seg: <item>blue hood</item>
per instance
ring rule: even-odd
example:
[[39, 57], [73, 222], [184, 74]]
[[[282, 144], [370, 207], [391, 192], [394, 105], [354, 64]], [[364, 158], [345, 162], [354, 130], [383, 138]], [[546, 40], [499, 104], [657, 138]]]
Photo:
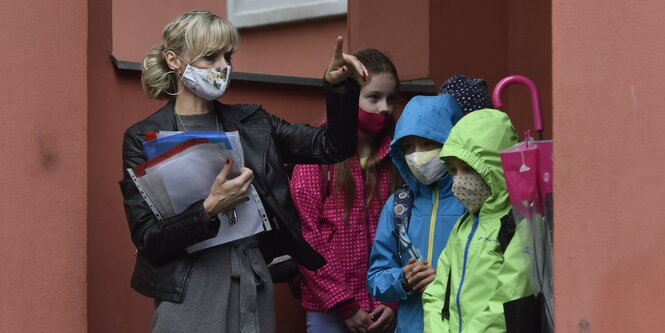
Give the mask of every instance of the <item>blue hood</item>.
[[[394, 137], [391, 143], [390, 150], [390, 155], [394, 164], [410, 188], [417, 192], [424, 185], [417, 180], [408, 167], [404, 158], [404, 153], [400, 142], [402, 138], [412, 135], [422, 137], [445, 144], [451, 129], [463, 116], [459, 105], [452, 95], [445, 94], [434, 96], [416, 96], [411, 99], [406, 106], [396, 125]], [[446, 175], [442, 180], [450, 177]]]

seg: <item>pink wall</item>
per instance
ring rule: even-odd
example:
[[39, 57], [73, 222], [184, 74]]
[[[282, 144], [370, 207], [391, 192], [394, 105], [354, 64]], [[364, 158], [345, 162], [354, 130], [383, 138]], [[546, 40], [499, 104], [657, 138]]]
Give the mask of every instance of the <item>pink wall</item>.
[[0, 237], [0, 332], [46, 332], [55, 328], [63, 332], [86, 332], [86, 188], [87, 184], [85, 156], [87, 151], [86, 40], [87, 19], [86, 0], [73, 0], [64, 2], [20, 1], [5, 1], [0, 3], [0, 37], [3, 47], [0, 56], [0, 67], [3, 125], [0, 183], [0, 220], [3, 226]]
[[108, 19], [112, 19], [111, 26], [113, 39], [111, 49], [114, 55], [118, 59], [126, 61], [141, 62], [147, 50], [146, 46], [153, 46], [161, 42], [163, 28], [176, 17], [185, 12], [193, 10], [207, 10], [226, 17], [226, 0], [203, 0], [189, 1], [167, 0], [144, 0], [140, 1], [126, 0], [111, 0], [110, 8], [106, 15], [113, 13]]
[[[340, 35], [345, 36], [347, 32], [346, 19], [343, 15], [314, 21], [272, 25], [268, 27], [246, 28], [241, 30], [241, 46], [234, 56], [234, 71], [319, 78], [322, 74], [321, 59], [327, 59], [331, 57], [336, 37]], [[181, 1], [145, 0], [140, 2], [129, 0], [112, 0], [113, 23], [112, 28], [113, 37], [112, 48], [114, 56], [119, 60], [135, 62], [141, 62], [147, 50], [146, 46], [150, 46], [160, 43], [163, 27], [181, 13], [192, 10], [207, 10], [226, 17], [226, 0], [198, 0], [194, 3]]]
[[352, 51], [364, 48], [377, 48], [387, 53], [395, 63], [401, 80], [407, 80], [420, 79], [429, 77], [430, 71], [430, 64], [429, 22], [428, 14], [430, 9], [429, 1], [412, 1], [405, 7], [404, 2], [393, 0], [349, 0], [349, 40]]
[[665, 322], [662, 309], [665, 302], [665, 290], [662, 286], [665, 264], [663, 259], [665, 228], [663, 223], [665, 190], [663, 183], [665, 154], [662, 125], [665, 121], [665, 115], [662, 111], [662, 98], [665, 85], [665, 31], [662, 18], [665, 3], [659, 0], [631, 1], [612, 1], [588, 0], [583, 2], [554, 1], [552, 11], [553, 45], [553, 82], [554, 130], [556, 134], [555, 167], [556, 171], [555, 196], [555, 289], [557, 329], [561, 332], [662, 332]]
[[[478, 1], [452, 2], [431, 0], [429, 16], [430, 23], [429, 42], [431, 46], [430, 75], [439, 86], [449, 77], [454, 74], [462, 74], [473, 77], [480, 77], [485, 79], [491, 91], [499, 80], [508, 75], [519, 74], [524, 75], [532, 79], [540, 89], [544, 115], [545, 135], [551, 138], [551, 52], [550, 3], [546, 1], [514, 0], [506, 1]], [[524, 87], [511, 87], [504, 92], [503, 99], [505, 106], [501, 109], [508, 113], [519, 133], [533, 128], [530, 97]]]
[[88, 228], [88, 331], [93, 332], [149, 332], [153, 307], [151, 300], [130, 289], [129, 283], [134, 263], [134, 248], [130, 238], [118, 183], [122, 176], [121, 159], [122, 134], [127, 127], [161, 105], [146, 98], [139, 83], [140, 73], [116, 71], [108, 56], [111, 46], [111, 0], [89, 1], [89, 20], [95, 23], [88, 26], [89, 41], [88, 50], [88, 93], [89, 97], [88, 140], [90, 148], [88, 152], [88, 209], [89, 213]]
[[295, 23], [248, 29], [241, 29], [241, 41], [240, 48], [234, 56], [234, 70], [242, 72], [308, 77], [320, 78], [332, 56], [337, 36], [347, 36], [346, 17], [336, 17], [306, 22]]
[[[665, 295], [658, 284], [665, 271], [659, 252], [665, 249], [665, 227], [658, 223], [665, 191], [657, 181], [665, 175], [657, 163], [665, 158], [659, 125], [665, 121], [665, 115], [657, 109], [665, 82], [664, 33], [659, 15], [665, 8], [658, 0], [618, 2], [553, 2], [550, 25], [549, 3], [512, 0], [506, 4], [493, 3], [491, 13], [471, 3], [454, 5], [430, 0], [428, 6], [428, 41], [414, 40], [427, 54], [414, 53], [410, 48], [395, 48], [376, 38], [382, 34], [373, 27], [413, 26], [424, 7], [419, 4], [399, 22], [376, 11], [359, 10], [363, 24], [350, 26], [351, 49], [373, 46], [388, 49], [407, 78], [418, 78], [422, 63], [408, 64], [410, 55], [426, 60], [428, 75], [438, 84], [455, 71], [486, 77], [492, 86], [503, 75], [520, 72], [534, 78], [542, 90], [546, 111], [550, 100], [556, 109], [553, 119], [556, 136], [556, 219], [555, 252], [557, 328], [562, 332], [658, 332], [665, 323], [660, 314]], [[1, 177], [0, 216], [5, 226], [0, 235], [3, 268], [0, 272], [0, 332], [48, 331], [79, 332], [91, 332], [128, 332], [149, 330], [152, 308], [150, 300], [128, 289], [134, 250], [129, 238], [117, 182], [121, 178], [120, 139], [126, 127], [157, 109], [163, 103], [148, 100], [141, 91], [137, 73], [115, 70], [107, 56], [112, 47], [112, 0], [91, 1], [72, 0], [55, 3], [29, 1], [0, 4], [1, 36], [4, 43], [1, 90], [5, 117], [3, 171]], [[265, 64], [263, 50], [272, 50], [287, 42], [270, 34], [270, 30], [297, 34], [302, 40], [274, 54], [280, 59], [282, 74], [319, 76], [329, 60], [332, 43], [328, 42], [342, 27], [339, 19], [332, 19], [277, 27], [246, 30], [236, 64], [250, 73], [253, 63]], [[270, 111], [293, 121], [318, 122], [322, 115], [323, 101], [320, 88], [236, 82], [222, 101], [230, 103], [263, 103]], [[303, 311], [282, 285], [278, 287], [278, 332], [301, 332], [304, 327]], [[511, 90], [509, 111], [520, 129], [531, 126], [527, 94]], [[304, 71], [298, 73], [298, 56], [286, 57], [290, 52], [308, 58]], [[295, 48], [299, 45], [316, 45], [317, 52], [305, 50]], [[479, 38], [485, 47], [475, 45], [472, 38]], [[320, 34], [304, 32], [318, 26]], [[465, 58], [466, 48], [471, 48], [473, 54]]]
[[[375, 47], [386, 51], [394, 59], [402, 80], [430, 78], [435, 82], [438, 89], [443, 82], [453, 74], [484, 78], [491, 90], [499, 80], [508, 75], [519, 74], [529, 76], [539, 86], [543, 106], [546, 137], [551, 138], [551, 45], [550, 2], [519, 0], [483, 2], [474, 1], [456, 2], [434, 0], [410, 2], [406, 7], [402, 1], [392, 0], [349, 0], [349, 38], [352, 48]], [[533, 127], [530, 99], [525, 88], [512, 87], [504, 93], [504, 110], [509, 114], [520, 133]]]

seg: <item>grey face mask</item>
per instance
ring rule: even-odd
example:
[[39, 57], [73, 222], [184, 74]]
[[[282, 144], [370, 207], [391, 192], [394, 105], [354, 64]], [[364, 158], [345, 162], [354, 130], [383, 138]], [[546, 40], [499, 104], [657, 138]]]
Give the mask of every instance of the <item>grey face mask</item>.
[[474, 213], [478, 211], [484, 203], [487, 198], [491, 195], [491, 190], [478, 173], [472, 173], [459, 176], [454, 176], [453, 180], [452, 191], [455, 196], [466, 207], [469, 212]]

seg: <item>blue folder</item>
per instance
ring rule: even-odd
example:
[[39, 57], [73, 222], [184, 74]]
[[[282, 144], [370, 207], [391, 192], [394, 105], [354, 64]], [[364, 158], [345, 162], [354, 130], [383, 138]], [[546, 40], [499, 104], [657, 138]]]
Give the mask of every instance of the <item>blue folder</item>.
[[231, 150], [235, 148], [232, 145], [225, 132], [211, 131], [209, 132], [184, 132], [153, 140], [144, 142], [143, 145], [144, 151], [148, 160], [152, 159], [166, 152], [172, 148], [190, 139], [203, 138], [207, 139], [211, 143], [215, 143], [224, 144], [227, 149]]

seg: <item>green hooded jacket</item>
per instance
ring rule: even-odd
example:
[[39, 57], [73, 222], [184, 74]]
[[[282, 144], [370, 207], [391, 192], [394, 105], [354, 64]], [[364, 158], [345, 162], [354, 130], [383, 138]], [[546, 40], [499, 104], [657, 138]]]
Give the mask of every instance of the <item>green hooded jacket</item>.
[[[517, 136], [508, 116], [499, 110], [485, 109], [470, 113], [461, 119], [452, 130], [442, 150], [441, 158], [452, 156], [463, 160], [479, 173], [490, 188], [492, 193], [477, 214], [464, 215], [454, 226], [446, 247], [440, 256], [435, 280], [426, 289], [422, 297], [424, 310], [425, 332], [440, 333], [454, 332], [479, 333], [506, 332], [503, 303], [533, 294], [528, 278], [528, 274], [518, 229], [504, 251], [499, 242], [499, 231], [501, 227], [501, 218], [512, 213], [499, 152], [517, 143]], [[449, 319], [445, 319], [442, 313], [449, 276], [450, 280]], [[517, 229], [527, 224], [519, 223]]]

